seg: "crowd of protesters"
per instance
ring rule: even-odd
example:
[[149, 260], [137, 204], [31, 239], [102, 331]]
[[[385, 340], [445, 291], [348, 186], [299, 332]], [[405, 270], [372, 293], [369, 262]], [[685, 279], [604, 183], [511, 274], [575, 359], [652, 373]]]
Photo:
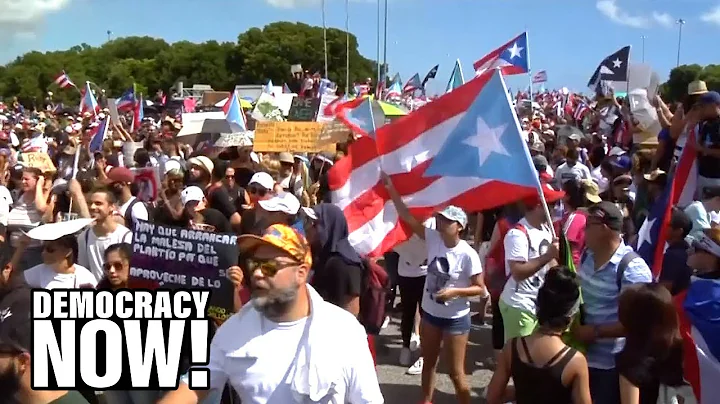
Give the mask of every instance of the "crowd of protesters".
[[[360, 256], [348, 241], [348, 225], [341, 209], [331, 203], [326, 172], [344, 155], [323, 153], [254, 153], [252, 146], [193, 150], [176, 136], [183, 124], [170, 116], [146, 119], [142, 129], [130, 134], [122, 122], [114, 122], [100, 152], [87, 153], [93, 131], [110, 111], [84, 115], [24, 109], [10, 103], [0, 132], [0, 401], [8, 397], [20, 403], [97, 403], [101, 392], [32, 391], [29, 316], [18, 315], [30, 307], [29, 288], [143, 288], [151, 286], [129, 276], [131, 243], [136, 222], [150, 219], [153, 223], [238, 235], [239, 265], [226, 271], [235, 288], [235, 314], [215, 330], [210, 347], [210, 391], [189, 390], [184, 376], [177, 391], [104, 391], [102, 401], [113, 403], [242, 403], [349, 402], [354, 404], [384, 402], [375, 367], [371, 324], [360, 323], [369, 273], [388, 272], [392, 288], [399, 287], [402, 346], [398, 362], [420, 378], [418, 395], [407, 402], [432, 403], [437, 365], [442, 352], [448, 363], [458, 403], [471, 403], [471, 390], [464, 370], [472, 321], [484, 321], [485, 305], [491, 314], [494, 374], [485, 396], [492, 403], [657, 403], [669, 390], [689, 399], [683, 374], [682, 341], [672, 298], [692, 288], [694, 276], [715, 279], [720, 275], [720, 94], [708, 91], [702, 82], [691, 83], [686, 102], [668, 107], [659, 96], [654, 100], [662, 128], [653, 141], [638, 127], [624, 100], [599, 94], [583, 119], [566, 116], [540, 97], [540, 107], [520, 114], [532, 161], [544, 186], [542, 196], [531, 197], [491, 211], [469, 212], [450, 205], [423, 219], [412, 216], [387, 176], [383, 179], [400, 217], [412, 229], [413, 237], [380, 260]], [[673, 207], [666, 234], [667, 248], [658, 278], [637, 251], [641, 231], [654, 203], [659, 202], [690, 133], [697, 133], [699, 176], [696, 201], [685, 207]], [[70, 218], [89, 218], [93, 221], [79, 232], [40, 242], [27, 236], [29, 229]], [[157, 196], [153, 201], [143, 198], [136, 168], [154, 168], [160, 174]], [[45, 170], [28, 164], [23, 154], [33, 151], [49, 154], [55, 169]], [[123, 153], [123, 143], [142, 143], [133, 156]], [[471, 316], [471, 305], [480, 300], [480, 320]], [[559, 126], [573, 125], [577, 131], [561, 136]], [[612, 124], [603, 124], [604, 116], [618, 117]]]

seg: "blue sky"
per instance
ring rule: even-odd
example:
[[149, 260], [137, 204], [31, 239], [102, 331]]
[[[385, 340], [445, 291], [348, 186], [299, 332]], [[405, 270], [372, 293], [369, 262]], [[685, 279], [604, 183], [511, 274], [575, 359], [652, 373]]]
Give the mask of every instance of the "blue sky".
[[[626, 45], [632, 45], [631, 61], [642, 62], [642, 36], [646, 36], [644, 58], [665, 79], [676, 62], [678, 37], [677, 18], [688, 21], [683, 28], [681, 63], [709, 64], [718, 61], [720, 52], [711, 39], [720, 35], [720, 0], [389, 0], [388, 59], [392, 74], [399, 71], [404, 81], [417, 71], [423, 76], [434, 64], [441, 64], [437, 79], [429, 85], [432, 92], [444, 89], [456, 58], [460, 58], [466, 78], [471, 77], [473, 62], [526, 29], [530, 44], [530, 64], [533, 71], [547, 70], [549, 79], [548, 88], [567, 87], [581, 91], [590, 75], [603, 57]], [[107, 39], [106, 30], [112, 30], [113, 36], [146, 35], [163, 38], [170, 42], [181, 40], [200, 41], [211, 39], [236, 42], [237, 35], [249, 28], [283, 20], [322, 25], [321, 0], [122, 0], [0, 0], [0, 57], [0, 63], [5, 63], [26, 51], [64, 49], [83, 42], [98, 46]], [[361, 53], [374, 59], [377, 52], [377, 0], [349, 0], [350, 30], [359, 37]], [[345, 0], [326, 0], [326, 18], [329, 26], [345, 28]], [[528, 86], [527, 76], [509, 78], [510, 87]]]

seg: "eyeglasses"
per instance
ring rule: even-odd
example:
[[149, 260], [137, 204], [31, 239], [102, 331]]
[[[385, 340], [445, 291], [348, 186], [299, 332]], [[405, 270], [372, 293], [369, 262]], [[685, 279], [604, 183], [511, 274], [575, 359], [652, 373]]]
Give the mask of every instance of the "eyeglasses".
[[259, 269], [265, 277], [273, 277], [281, 270], [288, 267], [300, 265], [296, 262], [290, 263], [279, 263], [274, 260], [267, 260], [247, 259], [247, 266], [250, 273], [254, 272], [254, 271]]
[[265, 188], [254, 185], [249, 185], [247, 189], [247, 191], [251, 194], [256, 194], [261, 197], [265, 196], [269, 191]]
[[103, 264], [103, 268], [105, 271], [109, 271], [112, 269], [116, 271], [117, 272], [122, 270], [123, 266], [122, 262], [107, 262]]

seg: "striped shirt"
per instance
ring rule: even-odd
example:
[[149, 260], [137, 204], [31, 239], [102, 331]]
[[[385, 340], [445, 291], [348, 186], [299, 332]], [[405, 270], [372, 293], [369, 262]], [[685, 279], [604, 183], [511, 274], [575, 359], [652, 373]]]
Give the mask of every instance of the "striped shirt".
[[[578, 271], [584, 304], [585, 323], [589, 325], [606, 325], [618, 322], [618, 300], [620, 293], [617, 286], [617, 272], [618, 266], [623, 257], [634, 249], [621, 242], [619, 247], [609, 261], [595, 271], [594, 254], [588, 249]], [[621, 351], [624, 346], [624, 338], [611, 339], [602, 339], [589, 346], [586, 354], [589, 367], [597, 369], [615, 369], [615, 354]], [[630, 262], [626, 268], [622, 278], [622, 289], [631, 284], [652, 282], [651, 271], [643, 259], [638, 257]]]

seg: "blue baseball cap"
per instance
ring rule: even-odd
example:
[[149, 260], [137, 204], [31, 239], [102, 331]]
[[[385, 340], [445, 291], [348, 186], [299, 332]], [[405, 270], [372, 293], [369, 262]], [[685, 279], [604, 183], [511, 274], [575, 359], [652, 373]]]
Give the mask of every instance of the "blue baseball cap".
[[718, 92], [714, 91], [710, 91], [700, 96], [699, 101], [702, 104], [706, 104], [704, 105], [711, 104], [720, 105], [720, 95]]
[[468, 220], [467, 216], [463, 209], [453, 205], [449, 205], [442, 210], [437, 213], [442, 216], [451, 221], [457, 222], [464, 228], [466, 228]]
[[622, 155], [612, 160], [611, 160], [610, 164], [615, 167], [628, 171], [632, 168], [632, 162], [631, 158], [625, 155]]

